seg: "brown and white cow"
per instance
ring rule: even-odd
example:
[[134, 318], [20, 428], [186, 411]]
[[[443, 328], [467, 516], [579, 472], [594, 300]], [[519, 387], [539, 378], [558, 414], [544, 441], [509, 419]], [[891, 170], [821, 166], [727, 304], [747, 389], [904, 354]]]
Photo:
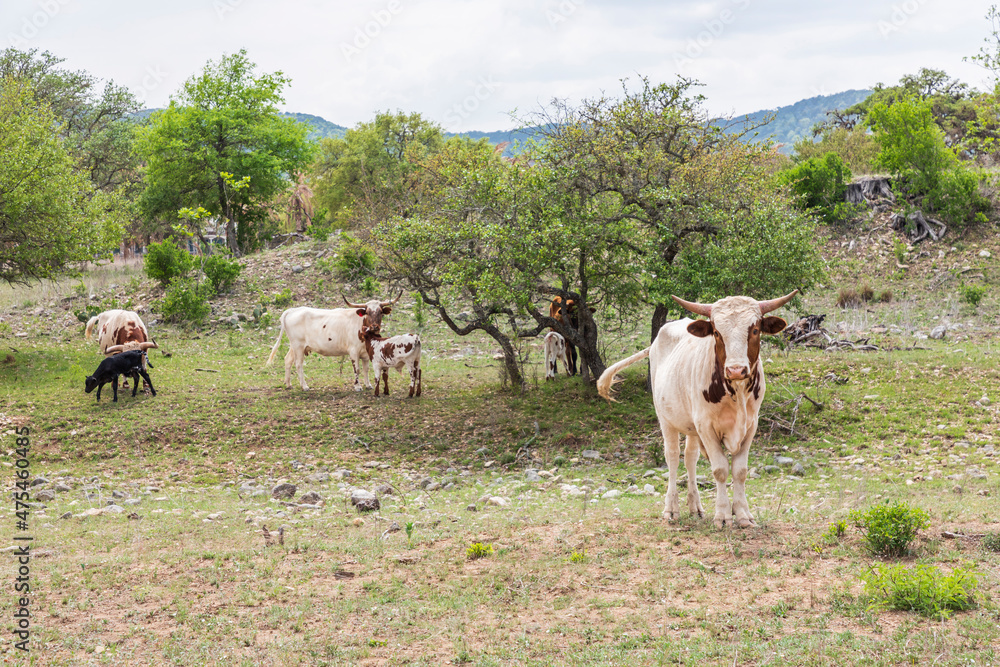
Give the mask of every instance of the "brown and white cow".
[[548, 332], [544, 338], [544, 354], [546, 371], [545, 380], [555, 380], [557, 376], [557, 363], [561, 358], [566, 375], [571, 375], [566, 343], [564, 338], [559, 333], [553, 332]]
[[375, 396], [379, 396], [379, 383], [381, 377], [385, 395], [389, 396], [388, 369], [393, 368], [401, 373], [404, 367], [408, 369], [410, 376], [409, 397], [420, 397], [422, 388], [420, 363], [421, 343], [418, 334], [403, 334], [388, 338], [378, 336], [378, 332], [366, 328], [363, 332], [367, 352], [371, 359], [375, 378]]
[[371, 300], [364, 304], [351, 304], [344, 296], [344, 300], [350, 308], [324, 309], [305, 307], [288, 308], [281, 314], [279, 335], [266, 362], [268, 366], [272, 364], [280, 346], [283, 335], [287, 334], [289, 341], [289, 349], [285, 356], [285, 385], [291, 387], [291, 367], [296, 367], [302, 390], [309, 390], [305, 381], [303, 368], [305, 356], [312, 352], [325, 356], [349, 356], [355, 373], [354, 387], [357, 392], [362, 390], [359, 375], [362, 364], [366, 377], [365, 384], [371, 389], [369, 373], [369, 358], [361, 328], [366, 327], [377, 334], [380, 330], [383, 315], [391, 313], [392, 307], [401, 296], [402, 292], [392, 301]]
[[[550, 316], [562, 325], [571, 327], [578, 330], [580, 326], [578, 309], [576, 301], [572, 299], [567, 299], [564, 308], [562, 296], [555, 296], [550, 303]], [[569, 375], [577, 375], [577, 359], [578, 357], [575, 345], [564, 339], [569, 361]], [[596, 312], [596, 308], [590, 306], [589, 311], [592, 313]]]
[[[154, 343], [150, 344], [150, 338], [145, 325], [139, 315], [133, 311], [113, 309], [101, 313], [93, 317], [88, 321], [85, 332], [85, 338], [89, 340], [96, 327], [100, 349], [107, 357], [125, 350], [140, 350], [142, 354], [142, 366], [144, 370], [153, 365], [149, 362], [147, 350], [158, 346]], [[144, 390], [148, 393], [150, 385], [144, 381]], [[128, 378], [123, 381], [123, 388], [128, 388]]]
[[[757, 428], [759, 411], [765, 392], [764, 370], [760, 357], [761, 334], [777, 334], [787, 325], [782, 318], [764, 315], [784, 305], [795, 296], [797, 290], [781, 298], [763, 301], [741, 296], [728, 297], [711, 304], [692, 303], [673, 297], [685, 309], [711, 318], [707, 320], [682, 319], [664, 324], [651, 346], [609, 367], [598, 380], [598, 394], [610, 400], [610, 390], [617, 372], [645, 358], [649, 357], [654, 405], [663, 435], [665, 456], [670, 471], [663, 515], [670, 521], [678, 520], [680, 511], [676, 483], [680, 457], [679, 434], [685, 433], [685, 463], [688, 475], [687, 503], [691, 513], [703, 516], [696, 480], [696, 466], [700, 450], [704, 450], [710, 462], [717, 489], [714, 522], [719, 529], [734, 522], [742, 528], [755, 525], [745, 494], [749, 449]], [[728, 476], [727, 454], [731, 455], [733, 472], [733, 500], [730, 505], [726, 484]]]

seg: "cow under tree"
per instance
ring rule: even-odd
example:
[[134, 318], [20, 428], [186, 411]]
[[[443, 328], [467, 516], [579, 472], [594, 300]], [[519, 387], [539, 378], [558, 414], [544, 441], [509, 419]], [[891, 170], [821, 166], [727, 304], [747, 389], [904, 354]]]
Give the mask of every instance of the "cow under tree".
[[[714, 522], [719, 529], [734, 522], [742, 528], [755, 525], [745, 494], [749, 450], [758, 425], [759, 410], [765, 393], [764, 369], [760, 357], [761, 334], [777, 334], [787, 325], [782, 318], [764, 315], [783, 306], [795, 296], [796, 290], [783, 297], [762, 302], [743, 296], [728, 297], [711, 304], [692, 303], [673, 297], [676, 302], [689, 311], [710, 318], [706, 320], [682, 319], [664, 324], [649, 347], [609, 367], [601, 376], [597, 384], [599, 394], [609, 400], [616, 373], [645, 358], [649, 357], [654, 405], [663, 435], [665, 456], [669, 468], [668, 485], [663, 514], [670, 522], [679, 519], [677, 480], [680, 453], [679, 433], [686, 435], [684, 456], [687, 473], [687, 503], [691, 513], [704, 516], [696, 481], [696, 464], [702, 449], [710, 461], [717, 491]], [[730, 504], [726, 485], [728, 476], [727, 453], [732, 456], [733, 500]]]
[[561, 358], [566, 375], [571, 375], [565, 339], [558, 332], [548, 332], [544, 338], [543, 343], [544, 354], [546, 371], [545, 380], [555, 380], [557, 376], [557, 363]]
[[379, 385], [381, 377], [385, 396], [389, 395], [388, 369], [393, 368], [401, 373], [404, 367], [408, 369], [410, 377], [409, 397], [420, 397], [422, 388], [420, 363], [421, 343], [418, 334], [403, 334], [388, 338], [379, 336], [375, 331], [365, 328], [363, 332], [367, 353], [371, 359], [375, 378], [375, 397], [379, 396]]
[[289, 349], [285, 356], [285, 386], [291, 388], [291, 368], [295, 365], [302, 390], [309, 390], [304, 378], [304, 357], [313, 352], [325, 356], [346, 356], [350, 358], [355, 376], [354, 385], [355, 391], [361, 391], [360, 370], [364, 367], [366, 387], [372, 388], [369, 373], [369, 358], [365, 345], [362, 328], [366, 327], [377, 334], [380, 330], [383, 316], [391, 313], [392, 307], [401, 297], [402, 291], [394, 301], [371, 300], [364, 304], [353, 304], [343, 297], [349, 308], [321, 309], [306, 307], [289, 308], [281, 314], [279, 334], [266, 363], [271, 366], [280, 346], [283, 335], [288, 335]]
[[[550, 303], [550, 316], [556, 320], [563, 327], [569, 326], [576, 331], [580, 331], [580, 318], [576, 300], [568, 298], [564, 300], [561, 296], [555, 296]], [[578, 371], [577, 366], [578, 355], [576, 346], [560, 331], [563, 336], [569, 361], [569, 375], [576, 375]], [[588, 311], [592, 314], [596, 312], [596, 308], [590, 307]]]

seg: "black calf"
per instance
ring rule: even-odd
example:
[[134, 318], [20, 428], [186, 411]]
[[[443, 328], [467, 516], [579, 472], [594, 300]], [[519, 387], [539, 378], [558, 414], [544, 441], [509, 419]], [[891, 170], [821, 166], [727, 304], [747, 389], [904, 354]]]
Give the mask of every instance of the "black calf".
[[148, 374], [142, 366], [142, 351], [127, 351], [106, 358], [102, 361], [93, 375], [87, 377], [85, 381], [85, 392], [90, 394], [96, 386], [97, 390], [97, 400], [99, 401], [102, 388], [106, 383], [111, 383], [114, 395], [113, 402], [117, 402], [118, 384], [118, 375], [124, 375], [134, 380], [133, 384], [132, 397], [136, 395], [140, 374], [148, 385], [154, 397], [156, 393]]

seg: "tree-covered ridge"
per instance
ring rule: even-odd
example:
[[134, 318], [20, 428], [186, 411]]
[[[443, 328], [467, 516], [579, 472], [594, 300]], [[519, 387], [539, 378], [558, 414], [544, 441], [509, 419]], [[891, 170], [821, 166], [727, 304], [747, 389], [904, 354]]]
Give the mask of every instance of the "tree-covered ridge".
[[[792, 154], [794, 144], [802, 139], [813, 136], [813, 127], [828, 120], [827, 113], [833, 110], [844, 110], [861, 102], [871, 96], [872, 90], [849, 90], [830, 95], [820, 95], [802, 100], [794, 104], [771, 110], [763, 110], [733, 117], [737, 121], [746, 120], [748, 125], [761, 125], [757, 130], [756, 136], [747, 136], [751, 140], [762, 140], [769, 139], [779, 145], [778, 150], [785, 154]], [[765, 122], [769, 116], [774, 116], [769, 122]]]

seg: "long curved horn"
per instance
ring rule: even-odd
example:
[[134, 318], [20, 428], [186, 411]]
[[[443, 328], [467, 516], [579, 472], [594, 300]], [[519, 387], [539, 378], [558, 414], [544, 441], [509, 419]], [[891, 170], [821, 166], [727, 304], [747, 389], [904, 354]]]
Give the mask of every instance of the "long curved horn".
[[391, 301], [386, 301], [381, 303], [381, 307], [385, 308], [385, 307], [393, 305], [401, 298], [403, 291], [401, 290], [399, 295], [397, 296], [395, 300]]
[[711, 317], [712, 305], [686, 301], [676, 296], [671, 295], [674, 300], [685, 309], [693, 313], [706, 316], [707, 317]]
[[119, 353], [123, 351], [124, 347], [123, 345], [113, 345], [115, 346], [110, 346], [105, 349], [105, 354], [115, 354]]
[[758, 301], [762, 315], [777, 309], [783, 306], [791, 300], [800, 290], [797, 289], [792, 292], [782, 297], [764, 301]]
[[145, 351], [154, 348], [158, 348], [157, 342], [153, 341], [145, 342], [140, 343], [140, 350]]
[[347, 305], [352, 308], [366, 308], [368, 304], [354, 304], [347, 300], [346, 296], [344, 296], [341, 292], [341, 295]]

